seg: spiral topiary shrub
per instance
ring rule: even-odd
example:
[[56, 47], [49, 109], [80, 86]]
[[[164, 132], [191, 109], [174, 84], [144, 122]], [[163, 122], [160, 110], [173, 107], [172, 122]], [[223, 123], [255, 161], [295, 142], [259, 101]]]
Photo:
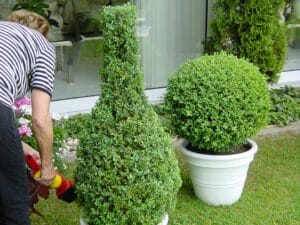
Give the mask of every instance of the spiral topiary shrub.
[[263, 73], [266, 77], [268, 82], [276, 82], [285, 63], [286, 59], [287, 46], [285, 29], [287, 28], [282, 24], [280, 24], [280, 12], [284, 10], [285, 4], [285, 0], [233, 0], [217, 0], [215, 3], [213, 8], [214, 16], [210, 24], [211, 34], [207, 41], [206, 51], [209, 53], [224, 51], [231, 53], [241, 58], [246, 58], [255, 65], [259, 67], [261, 73]]
[[165, 107], [170, 119], [171, 126], [176, 134], [184, 138], [194, 147], [208, 151], [224, 153], [233, 151], [234, 146], [242, 145], [248, 137], [251, 137], [267, 124], [270, 105], [269, 94], [264, 76], [259, 72], [258, 68], [244, 59], [239, 59], [232, 55], [222, 52], [214, 55], [208, 55], [189, 61], [182, 65], [174, 75], [170, 77], [165, 98]]
[[101, 96], [93, 110], [89, 124], [81, 133], [75, 177], [78, 202], [81, 207], [84, 219], [88, 221], [88, 225], [154, 225], [159, 223], [163, 215], [174, 209], [176, 202], [176, 195], [181, 183], [178, 163], [172, 146], [170, 137], [164, 130], [157, 115], [148, 103], [144, 93], [142, 78], [139, 62], [138, 45], [135, 28], [136, 20], [135, 7], [128, 5], [123, 6], [107, 7], [102, 11], [102, 18], [104, 30], [104, 68], [102, 72], [103, 82], [101, 86]]

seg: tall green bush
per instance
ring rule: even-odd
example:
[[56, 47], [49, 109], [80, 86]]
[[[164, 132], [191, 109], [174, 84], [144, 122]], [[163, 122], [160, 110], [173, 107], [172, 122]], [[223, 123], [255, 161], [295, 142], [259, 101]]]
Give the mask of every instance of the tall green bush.
[[261, 72], [266, 75], [268, 82], [274, 82], [278, 80], [279, 76], [285, 62], [287, 47], [286, 41], [285, 26], [280, 23], [280, 13], [284, 8], [285, 4], [284, 0], [226, 0], [217, 0], [213, 7], [214, 17], [211, 22], [211, 36], [208, 38], [206, 51], [210, 53], [222, 50], [232, 53], [239, 57], [247, 58], [253, 63], [258, 66]]
[[102, 72], [103, 82], [101, 86], [101, 96], [92, 112], [92, 117], [89, 124], [81, 134], [76, 171], [76, 188], [78, 195], [78, 201], [82, 209], [84, 217], [90, 225], [121, 225], [151, 225], [158, 224], [163, 215], [175, 207], [177, 192], [181, 184], [178, 165], [171, 143], [170, 137], [164, 130], [160, 123], [157, 115], [148, 103], [144, 93], [142, 78], [139, 62], [139, 52], [135, 29], [136, 19], [135, 8], [128, 4], [124, 6], [106, 7], [103, 12], [102, 17], [104, 32], [104, 68]]

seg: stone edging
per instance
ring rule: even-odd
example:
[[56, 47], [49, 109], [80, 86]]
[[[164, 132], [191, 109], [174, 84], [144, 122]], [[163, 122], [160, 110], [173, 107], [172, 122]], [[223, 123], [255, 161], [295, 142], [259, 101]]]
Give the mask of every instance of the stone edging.
[[265, 129], [261, 130], [258, 134], [258, 136], [267, 135], [276, 135], [281, 134], [286, 132], [299, 133], [300, 133], [300, 122], [295, 122], [286, 126], [282, 126], [272, 125], [266, 127]]

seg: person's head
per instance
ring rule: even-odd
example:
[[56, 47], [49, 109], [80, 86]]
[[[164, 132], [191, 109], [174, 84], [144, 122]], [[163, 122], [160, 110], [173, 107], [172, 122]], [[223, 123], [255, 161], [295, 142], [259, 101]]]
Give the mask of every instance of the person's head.
[[24, 9], [20, 9], [20, 10], [13, 11], [8, 17], [7, 19], [8, 21], [18, 23], [26, 26], [36, 30], [43, 34], [46, 38], [47, 38], [50, 26], [48, 20], [44, 17], [34, 12], [29, 11]]

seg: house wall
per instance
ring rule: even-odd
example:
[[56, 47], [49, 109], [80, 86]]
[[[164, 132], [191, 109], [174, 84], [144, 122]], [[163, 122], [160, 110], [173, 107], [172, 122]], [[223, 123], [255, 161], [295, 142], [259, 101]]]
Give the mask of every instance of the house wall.
[[[99, 98], [99, 96], [93, 96], [89, 97], [77, 98], [72, 99], [56, 101], [51, 102], [51, 112], [64, 113], [70, 115], [74, 115], [80, 113], [90, 113], [96, 102]], [[282, 87], [286, 85], [292, 85], [290, 86], [300, 87], [300, 70], [296, 71], [290, 71], [282, 72], [280, 79], [277, 84], [270, 86], [270, 88], [278, 88]], [[162, 102], [166, 92], [166, 88], [157, 88], [155, 89], [151, 89], [145, 90], [146, 95], [150, 104], [158, 104]]]
[[[207, 23], [212, 16], [212, 5], [216, 0], [130, 0], [137, 5], [138, 17], [137, 31], [141, 42], [141, 50], [146, 92], [150, 103], [155, 104], [161, 101], [163, 97], [168, 78], [185, 60], [199, 56], [203, 54], [203, 46], [202, 44], [205, 39], [205, 34], [209, 33], [209, 27]], [[100, 82], [99, 70], [102, 66], [102, 61], [98, 54], [98, 47], [90, 47], [95, 42], [86, 42], [81, 47], [79, 52], [73, 51], [73, 55], [77, 55], [80, 57], [74, 57], [75, 61], [70, 68], [71, 74], [79, 74], [74, 83], [68, 83], [66, 80], [66, 75], [65, 71], [58, 71], [56, 78], [57, 82], [54, 98], [51, 104], [52, 111], [72, 114], [89, 112], [97, 100], [100, 92], [99, 88]], [[80, 34], [88, 35], [96, 33], [98, 29], [89, 19], [100, 11], [102, 6], [110, 3], [114, 5], [128, 2], [128, 0], [79, 0], [60, 0], [54, 1], [44, 0], [49, 3], [52, 11], [53, 18], [60, 22], [60, 28], [56, 29], [52, 29], [52, 40], [61, 39], [63, 34], [75, 39]], [[288, 85], [300, 86], [300, 49], [297, 41], [288, 46], [289, 48], [286, 65], [278, 83], [272, 87], [277, 88], [281, 86]], [[4, 19], [10, 12], [17, 0], [0, 1], [0, 18]], [[59, 61], [61, 49], [57, 48], [58, 57]], [[82, 85], [84, 81], [89, 81], [86, 85]], [[65, 67], [67, 62], [63, 62]], [[97, 41], [96, 45], [100, 45]]]

